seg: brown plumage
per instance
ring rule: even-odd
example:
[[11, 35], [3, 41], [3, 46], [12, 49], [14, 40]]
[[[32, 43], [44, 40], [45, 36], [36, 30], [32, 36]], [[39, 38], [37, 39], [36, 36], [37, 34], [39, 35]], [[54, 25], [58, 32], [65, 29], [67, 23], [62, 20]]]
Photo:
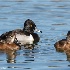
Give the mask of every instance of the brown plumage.
[[66, 41], [68, 40], [65, 39], [63, 39], [59, 41], [54, 44], [54, 45], [56, 49], [56, 51], [62, 51], [60, 52], [67, 51], [69, 48], [70, 50], [70, 43]]
[[18, 47], [15, 43], [8, 44], [10, 43], [4, 43], [0, 42], [0, 50], [18, 50], [19, 49], [19, 45]]
[[15, 34], [16, 33], [12, 34], [6, 37], [8, 38], [5, 40], [1, 40], [0, 38], [0, 50], [18, 50], [19, 48], [19, 46], [14, 43], [15, 39]]

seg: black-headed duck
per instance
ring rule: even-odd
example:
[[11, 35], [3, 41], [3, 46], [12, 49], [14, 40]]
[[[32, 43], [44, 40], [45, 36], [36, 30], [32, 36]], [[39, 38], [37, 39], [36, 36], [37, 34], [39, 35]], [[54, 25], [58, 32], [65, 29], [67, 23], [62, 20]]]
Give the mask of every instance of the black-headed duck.
[[15, 31], [16, 35], [16, 38], [19, 44], [22, 45], [29, 44], [33, 44], [39, 42], [40, 37], [39, 37], [37, 33], [34, 33], [34, 31], [41, 32], [42, 34], [42, 31], [38, 30], [35, 24], [32, 20], [28, 19], [24, 22], [24, 28], [22, 29], [16, 29], [5, 33], [0, 36], [0, 38], [5, 40], [6, 38], [7, 40], [7, 35], [8, 37], [10, 33], [14, 33]]

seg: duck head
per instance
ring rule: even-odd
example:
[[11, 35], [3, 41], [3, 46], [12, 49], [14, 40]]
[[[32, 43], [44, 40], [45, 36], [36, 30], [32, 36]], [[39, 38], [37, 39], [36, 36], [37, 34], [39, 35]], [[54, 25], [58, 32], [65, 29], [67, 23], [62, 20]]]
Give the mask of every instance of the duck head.
[[35, 24], [32, 20], [28, 19], [24, 22], [24, 26], [23, 31], [26, 32], [30, 33], [34, 33], [34, 31], [41, 32], [42, 34], [42, 31], [38, 30]]

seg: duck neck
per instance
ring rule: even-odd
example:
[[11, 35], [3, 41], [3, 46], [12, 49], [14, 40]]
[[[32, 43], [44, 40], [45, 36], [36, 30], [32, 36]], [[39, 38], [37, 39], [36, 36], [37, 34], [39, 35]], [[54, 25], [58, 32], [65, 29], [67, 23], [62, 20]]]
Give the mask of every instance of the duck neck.
[[23, 33], [28, 36], [31, 34], [31, 33], [26, 30], [23, 29]]
[[34, 31], [29, 28], [24, 28], [23, 30], [24, 34], [29, 35], [33, 33], [33, 32]]

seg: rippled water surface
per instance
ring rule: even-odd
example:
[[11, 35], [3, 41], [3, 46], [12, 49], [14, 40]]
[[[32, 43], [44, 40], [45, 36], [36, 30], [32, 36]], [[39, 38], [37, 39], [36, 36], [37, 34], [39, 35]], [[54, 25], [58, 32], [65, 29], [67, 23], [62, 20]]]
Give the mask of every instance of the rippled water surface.
[[8, 31], [13, 30], [17, 28], [23, 28], [24, 21], [29, 18], [30, 19], [34, 21], [37, 26], [38, 29], [42, 30], [43, 33], [38, 33], [40, 36], [40, 42], [34, 47], [36, 48], [32, 50], [26, 49], [19, 50], [15, 52], [13, 51], [8, 51], [7, 53], [1, 52], [0, 53], [0, 70], [69, 70], [70, 68], [70, 57], [64, 53], [57, 52], [54, 47], [54, 43], [59, 40], [66, 37], [66, 35], [68, 31], [69, 29], [70, 31], [70, 0], [0, 0], [0, 34], [1, 34]]

